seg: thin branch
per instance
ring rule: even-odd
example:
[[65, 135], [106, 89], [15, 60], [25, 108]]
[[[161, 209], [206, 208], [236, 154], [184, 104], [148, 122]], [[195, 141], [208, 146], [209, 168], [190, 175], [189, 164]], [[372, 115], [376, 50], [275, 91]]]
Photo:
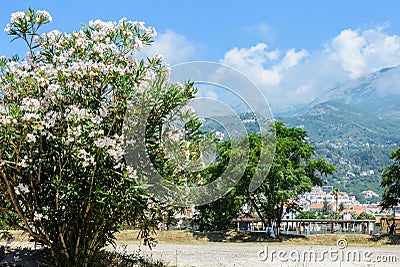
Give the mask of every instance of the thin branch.
[[2, 168], [0, 168], [0, 172], [3, 179], [7, 187], [7, 191], [16, 211], [23, 222], [25, 226], [25, 230], [35, 239], [43, 241], [44, 244], [49, 245], [50, 245], [50, 241], [45, 236], [35, 233], [30, 226], [27, 220], [23, 214], [20, 208], [20, 206], [16, 198], [15, 199], [14, 191], [7, 177]]

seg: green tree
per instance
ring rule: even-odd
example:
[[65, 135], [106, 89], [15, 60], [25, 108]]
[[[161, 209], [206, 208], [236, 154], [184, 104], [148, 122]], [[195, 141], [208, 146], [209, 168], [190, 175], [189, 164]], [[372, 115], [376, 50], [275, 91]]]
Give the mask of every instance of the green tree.
[[[240, 149], [236, 151], [232, 151], [229, 141], [219, 151], [216, 167], [213, 172], [217, 174], [226, 167], [232, 153], [243, 155], [248, 152], [249, 160], [239, 164], [245, 164], [245, 171], [241, 178], [234, 188], [233, 195], [229, 194], [219, 202], [199, 207], [198, 218], [204, 221], [198, 223], [204, 225], [208, 222], [213, 221], [218, 225], [219, 216], [216, 216], [217, 212], [228, 215], [232, 218], [239, 209], [239, 204], [247, 203], [258, 215], [264, 224], [269, 226], [276, 225], [279, 229], [282, 216], [285, 208], [287, 212], [301, 210], [296, 201], [298, 196], [310, 190], [313, 185], [322, 185], [323, 181], [320, 176], [330, 174], [336, 170], [334, 166], [326, 163], [324, 159], [313, 159], [315, 152], [314, 147], [308, 143], [306, 131], [298, 128], [289, 128], [285, 126], [280, 122], [275, 122], [272, 126], [273, 131], [276, 132], [276, 152], [270, 167], [270, 171], [258, 189], [252, 192], [249, 191], [249, 186], [254, 176], [257, 172], [257, 164], [260, 159], [261, 150], [264, 149], [272, 154], [273, 148], [269, 145], [273, 142], [264, 142], [272, 136], [262, 136], [255, 134], [250, 134], [240, 140], [233, 140], [238, 143], [246, 139], [249, 143], [250, 151], [244, 151]], [[223, 205], [220, 204], [225, 201], [232, 203], [237, 203], [233, 213], [229, 213], [225, 211], [227, 204]], [[212, 181], [217, 176], [210, 176]], [[216, 208], [220, 210], [210, 212]], [[239, 199], [245, 202], [235, 201]], [[227, 223], [231, 220], [223, 220]]]
[[302, 129], [285, 127], [281, 122], [276, 122], [274, 125], [276, 133], [276, 150], [270, 171], [260, 187], [254, 192], [247, 192], [247, 197], [252, 206], [257, 213], [264, 224], [271, 226], [275, 225], [277, 229], [279, 229], [285, 206], [287, 212], [300, 209], [296, 203], [298, 196], [310, 191], [312, 186], [317, 185], [322, 185], [323, 181], [320, 175], [327, 175], [333, 173], [336, 169], [333, 165], [326, 163], [324, 159], [313, 159], [315, 152], [314, 147], [310, 145], [307, 139], [307, 132]]
[[311, 211], [301, 211], [300, 213], [296, 215], [295, 219], [317, 219], [316, 213]]
[[[193, 225], [197, 225], [200, 231], [204, 231], [227, 230], [232, 228], [232, 223], [242, 211], [243, 206], [246, 202], [246, 191], [249, 185], [249, 180], [254, 173], [254, 169], [258, 161], [260, 142], [260, 138], [255, 134], [248, 134], [250, 135], [234, 140], [228, 140], [220, 143], [217, 147], [217, 157], [215, 163], [201, 173], [205, 183], [211, 182], [218, 178], [224, 172], [233, 153], [240, 155], [247, 153], [241, 148], [244, 146], [238, 145], [236, 149], [233, 148], [232, 142], [240, 143], [248, 140], [250, 146], [248, 162], [241, 162], [238, 164], [245, 164], [246, 166], [245, 172], [237, 184], [232, 188], [221, 198], [211, 203], [196, 207], [197, 212], [193, 219]], [[250, 177], [247, 180], [243, 177]]]
[[358, 216], [358, 214], [357, 213], [353, 211], [354, 212], [349, 213], [351, 214], [351, 220], [356, 220]]
[[335, 211], [331, 210], [328, 215], [328, 219], [333, 219], [337, 220], [341, 219], [340, 213], [337, 211]]
[[374, 215], [366, 212], [361, 212], [363, 213], [358, 214], [357, 219], [360, 220], [374, 220], [377, 218]]
[[392, 208], [396, 206], [400, 203], [400, 147], [392, 152], [390, 158], [395, 161], [393, 164], [385, 168], [382, 174], [381, 187], [383, 187], [384, 191], [380, 205], [385, 209]]
[[236, 219], [241, 212], [244, 203], [243, 196], [237, 193], [235, 188], [228, 192], [225, 196], [211, 203], [203, 205], [196, 207], [196, 213], [192, 220], [192, 224], [198, 227], [198, 231], [222, 231], [232, 229], [234, 220]]

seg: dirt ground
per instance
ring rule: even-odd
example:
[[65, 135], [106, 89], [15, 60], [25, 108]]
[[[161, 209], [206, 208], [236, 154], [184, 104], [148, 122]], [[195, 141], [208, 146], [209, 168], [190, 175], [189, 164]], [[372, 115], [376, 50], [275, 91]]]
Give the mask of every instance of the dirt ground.
[[[354, 267], [358, 266], [367, 267], [394, 267], [400, 265], [400, 248], [396, 246], [370, 247], [354, 247], [350, 245], [345, 248], [340, 248], [336, 246], [326, 246], [292, 245], [264, 243], [234, 243], [208, 242], [207, 243], [189, 244], [181, 244], [165, 243], [157, 244], [152, 250], [138, 243], [120, 244], [116, 247], [118, 251], [129, 253], [139, 250], [144, 255], [160, 260], [173, 266], [182, 267], [196, 266], [194, 267], [235, 266], [251, 267], [266, 266], [272, 267], [281, 266], [290, 267], [294, 266], [325, 267]], [[33, 247], [33, 243], [15, 243], [11, 246], [22, 247]], [[113, 249], [111, 246], [107, 249]]]
[[[156, 237], [159, 242], [151, 251], [147, 246], [139, 245], [140, 241], [136, 238], [138, 231], [122, 231], [118, 236], [118, 243], [117, 250], [128, 253], [132, 253], [138, 250], [144, 255], [160, 260], [173, 266], [181, 267], [186, 266], [205, 266], [209, 267], [218, 266], [248, 266], [252, 267], [263, 266], [316, 266], [320, 267], [331, 266], [338, 267], [343, 266], [347, 267], [364, 266], [389, 267], [400, 266], [400, 236], [337, 235], [312, 235], [301, 237], [286, 237], [280, 242], [276, 240], [264, 240], [258, 235], [251, 235], [240, 233], [215, 233], [206, 235], [175, 231], [157, 233]], [[27, 236], [14, 233], [15, 239], [10, 242], [0, 241], [0, 245], [23, 248], [28, 247], [34, 249], [34, 243], [27, 243]], [[345, 244], [338, 247], [338, 240], [345, 240]]]
[[350, 267], [355, 266], [363, 266], [392, 267], [400, 265], [400, 247], [352, 247], [340, 248], [336, 246], [316, 246], [290, 245], [263, 243], [213, 243], [194, 244], [159, 244], [151, 250], [147, 247], [139, 246], [137, 244], [119, 245], [118, 250], [132, 251], [136, 249], [140, 249], [142, 254], [161, 260], [173, 266], [183, 267], [184, 266], [249, 266], [253, 267], [262, 266], [316, 266], [320, 267], [325, 266], [333, 266], [337, 267], [342, 266]]

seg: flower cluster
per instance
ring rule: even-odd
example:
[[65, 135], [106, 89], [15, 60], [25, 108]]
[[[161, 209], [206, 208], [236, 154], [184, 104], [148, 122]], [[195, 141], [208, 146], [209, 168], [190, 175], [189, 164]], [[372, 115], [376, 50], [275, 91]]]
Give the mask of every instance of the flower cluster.
[[3, 31], [10, 33], [14, 33], [17, 29], [18, 30], [20, 25], [27, 24], [38, 24], [39, 26], [43, 24], [48, 23], [52, 21], [52, 18], [48, 11], [42, 10], [37, 10], [35, 13], [31, 8], [29, 11], [25, 12], [19, 11], [11, 14], [10, 22]]
[[[20, 62], [9, 62], [6, 68], [8, 75], [13, 77], [13, 82], [5, 80], [2, 83], [4, 97], [7, 102], [22, 98], [19, 116], [10, 116], [14, 107], [10, 106], [4, 107], [0, 113], [0, 122], [4, 125], [23, 123], [33, 130], [25, 134], [27, 143], [34, 143], [39, 139], [39, 135], [54, 139], [60, 136], [62, 141], [67, 145], [73, 145], [72, 150], [82, 162], [83, 166], [94, 166], [94, 153], [87, 152], [82, 145], [92, 140], [98, 148], [102, 148], [101, 141], [108, 140], [106, 152], [115, 162], [114, 166], [124, 166], [118, 163], [123, 159], [124, 152], [119, 137], [105, 136], [104, 121], [108, 115], [109, 110], [116, 110], [112, 107], [124, 104], [115, 102], [113, 85], [109, 83], [110, 77], [116, 81], [118, 77], [134, 75], [138, 77], [129, 84], [140, 94], [146, 92], [160, 75], [166, 75], [162, 56], [156, 54], [153, 59], [149, 57], [149, 66], [144, 65], [140, 67], [137, 59], [133, 54], [151, 42], [156, 35], [154, 28], [145, 26], [143, 22], [131, 21], [124, 18], [118, 22], [90, 21], [87, 27], [79, 31], [68, 34], [63, 34], [56, 30], [42, 34], [35, 38], [36, 45], [41, 49]], [[47, 11], [37, 11], [36, 13], [26, 12], [17, 12], [12, 14], [9, 28], [16, 29], [20, 28], [21, 21], [36, 23], [50, 22], [52, 18]], [[86, 101], [89, 94], [104, 104], [95, 109], [89, 109], [78, 103]], [[62, 126], [67, 134], [55, 134], [54, 130]], [[31, 90], [20, 90], [23, 84]], [[26, 85], [27, 80], [32, 81]]]
[[[109, 137], [99, 138], [93, 142], [97, 147], [101, 149], [105, 148], [109, 156], [111, 156], [117, 163], [121, 161], [125, 153], [123, 148], [124, 144], [124, 137], [123, 135], [119, 136], [115, 135], [111, 138]], [[116, 165], [119, 166], [121, 165]]]
[[19, 11], [18, 12], [12, 13], [11, 16], [10, 20], [11, 24], [14, 24], [25, 18], [25, 12]]
[[40, 221], [43, 219], [49, 220], [47, 219], [49, 218], [48, 215], [44, 215], [41, 213], [37, 213], [35, 210], [34, 215], [33, 221]]
[[[146, 27], [144, 23], [122, 19], [118, 22], [90, 21], [88, 25], [81, 30], [66, 35], [56, 30], [41, 34], [36, 33], [39, 26], [52, 21], [51, 15], [46, 11], [41, 10], [37, 11], [30, 11], [13, 13], [5, 31], [14, 36], [19, 32], [24, 32], [21, 38], [35, 37], [30, 51], [22, 61], [10, 61], [3, 59], [5, 66], [1, 69], [0, 86], [4, 99], [4, 105], [0, 105], [0, 133], [8, 136], [7, 142], [24, 145], [17, 149], [17, 153], [5, 150], [0, 154], [4, 168], [10, 167], [35, 170], [35, 166], [30, 166], [31, 162], [43, 162], [49, 160], [43, 153], [44, 158], [32, 161], [32, 157], [36, 157], [46, 143], [46, 149], [54, 141], [55, 149], [67, 147], [68, 151], [65, 155], [65, 164], [63, 158], [58, 158], [59, 163], [53, 165], [66, 164], [69, 156], [79, 159], [83, 168], [98, 168], [96, 158], [107, 158], [118, 173], [125, 173], [132, 178], [137, 177], [137, 171], [124, 164], [124, 137], [117, 130], [112, 128], [117, 114], [132, 101], [132, 97], [146, 92], [158, 80], [167, 76], [167, 64], [163, 62], [162, 56], [156, 55], [141, 64], [133, 54], [152, 42], [156, 35], [155, 28]], [[16, 194], [29, 193], [26, 178], [20, 176], [21, 183], [14, 188]], [[131, 88], [130, 93], [121, 91], [121, 88]], [[38, 214], [35, 218], [41, 218]]]
[[37, 18], [37, 22], [41, 21], [39, 20], [44, 20], [50, 22], [52, 21], [52, 17], [50, 16], [49, 12], [48, 12], [44, 10], [37, 10], [36, 12]]
[[83, 149], [80, 149], [78, 152], [78, 157], [84, 161], [82, 163], [83, 167], [91, 166], [93, 166], [97, 163], [95, 163], [95, 158], [88, 152]]
[[21, 183], [19, 183], [19, 185], [15, 187], [14, 186], [15, 194], [20, 195], [21, 193], [26, 194], [30, 192], [28, 186]]
[[40, 101], [36, 99], [32, 98], [24, 98], [22, 101], [21, 107], [20, 105], [21, 110], [32, 111], [37, 111], [40, 107]]

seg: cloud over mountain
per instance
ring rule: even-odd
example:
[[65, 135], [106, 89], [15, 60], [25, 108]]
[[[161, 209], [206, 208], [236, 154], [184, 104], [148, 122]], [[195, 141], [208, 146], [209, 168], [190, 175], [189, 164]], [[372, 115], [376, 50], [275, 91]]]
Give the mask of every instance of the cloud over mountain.
[[303, 49], [290, 49], [283, 51], [276, 49], [270, 49], [266, 43], [260, 43], [248, 48], [242, 48], [236, 47], [225, 53], [220, 62], [238, 69], [251, 78], [261, 89], [274, 109], [279, 110], [294, 106], [308, 103], [339, 83], [355, 79], [367, 74], [381, 69], [400, 65], [400, 36], [387, 34], [382, 27], [362, 31], [358, 30], [346, 29], [327, 42], [321, 51], [307, 51]]

